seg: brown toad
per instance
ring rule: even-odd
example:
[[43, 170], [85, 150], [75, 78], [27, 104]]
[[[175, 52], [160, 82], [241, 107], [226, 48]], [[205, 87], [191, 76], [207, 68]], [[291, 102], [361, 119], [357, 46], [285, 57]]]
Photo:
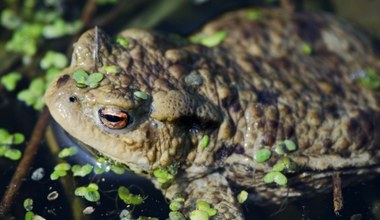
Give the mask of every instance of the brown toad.
[[[50, 86], [46, 94], [46, 102], [53, 117], [72, 136], [103, 154], [130, 167], [136, 173], [147, 176], [160, 188], [152, 171], [178, 165], [178, 172], [171, 185], [163, 190], [164, 195], [171, 200], [177, 192], [185, 197], [185, 214], [194, 209], [196, 200], [203, 200], [213, 204], [217, 211], [216, 219], [239, 219], [244, 218], [234, 194], [230, 188], [231, 184], [248, 189], [256, 194], [257, 202], [280, 201], [286, 197], [303, 196], [332, 188], [331, 177], [334, 172], [341, 175], [343, 183], [359, 181], [356, 176], [379, 172], [377, 166], [380, 156], [378, 152], [380, 100], [379, 93], [363, 87], [358, 81], [369, 69], [380, 70], [378, 62], [366, 39], [348, 25], [328, 15], [293, 13], [279, 9], [262, 10], [259, 19], [249, 16], [250, 10], [245, 9], [227, 14], [207, 24], [196, 36], [210, 36], [221, 31], [227, 35], [219, 45], [212, 47], [180, 42], [154, 32], [131, 28], [119, 34], [129, 43], [122, 45], [114, 42], [102, 31], [90, 30], [83, 34], [75, 45], [72, 62]], [[296, 169], [289, 169], [283, 171], [287, 177], [287, 187], [264, 183], [263, 178], [281, 159], [297, 165]], [[82, 68], [89, 73], [102, 72], [105, 76], [98, 88], [78, 87], [72, 73]], [[274, 153], [282, 140], [291, 140], [297, 144], [297, 150], [283, 154]], [[273, 156], [265, 163], [259, 163], [252, 158], [261, 149], [269, 149]], [[200, 143], [207, 135], [210, 144]], [[107, 71], [109, 66], [116, 66], [115, 71]]]

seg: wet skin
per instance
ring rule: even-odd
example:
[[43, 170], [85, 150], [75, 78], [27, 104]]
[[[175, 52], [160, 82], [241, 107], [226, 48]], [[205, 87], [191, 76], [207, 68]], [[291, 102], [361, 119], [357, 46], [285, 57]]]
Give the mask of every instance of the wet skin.
[[[75, 45], [72, 62], [50, 85], [45, 96], [50, 111], [55, 120], [72, 136], [106, 156], [125, 164], [135, 172], [152, 180], [157, 187], [162, 188], [152, 174], [154, 170], [168, 167], [174, 164], [180, 168], [171, 186], [162, 190], [165, 196], [170, 199], [179, 191], [185, 198], [184, 213], [194, 210], [196, 200], [204, 200], [214, 205], [218, 212], [214, 219], [240, 219], [244, 218], [231, 186], [248, 190], [254, 194], [258, 204], [283, 201], [285, 197], [306, 196], [331, 189], [332, 184], [331, 177], [334, 172], [341, 176], [343, 184], [362, 181], [376, 174], [380, 157], [379, 134], [380, 93], [359, 85], [357, 78], [369, 68], [379, 71], [379, 63], [367, 39], [349, 25], [328, 15], [318, 14], [292, 13], [278, 9], [263, 10], [260, 19], [250, 19], [246, 9], [227, 14], [205, 25], [197, 34], [212, 35], [219, 31], [226, 31], [227, 36], [220, 44], [211, 48], [194, 43], [185, 43], [148, 30], [128, 29], [119, 34], [129, 42], [127, 46], [121, 46], [101, 31], [90, 30], [83, 34]], [[287, 187], [264, 183], [263, 178], [284, 157], [298, 165], [296, 169], [284, 171], [287, 178]], [[79, 88], [72, 74], [80, 68], [90, 73], [103, 72], [105, 77], [97, 88]], [[296, 151], [283, 155], [273, 153], [282, 140], [292, 140], [297, 146]], [[253, 158], [254, 153], [263, 148], [271, 150], [273, 156], [265, 163], [258, 163]], [[105, 72], [104, 66], [119, 66], [121, 71], [114, 73]], [[206, 134], [211, 141], [206, 148], [198, 145]], [[147, 94], [147, 100], [134, 95], [136, 91]], [[311, 47], [311, 53], [305, 51], [305, 47]]]

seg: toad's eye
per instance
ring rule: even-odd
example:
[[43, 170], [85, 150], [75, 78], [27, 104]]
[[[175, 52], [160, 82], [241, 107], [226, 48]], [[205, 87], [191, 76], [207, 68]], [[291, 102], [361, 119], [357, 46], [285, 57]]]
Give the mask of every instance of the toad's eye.
[[110, 129], [122, 129], [126, 127], [127, 125], [131, 123], [129, 115], [125, 112], [121, 110], [113, 108], [101, 108], [103, 109], [99, 109], [98, 113], [101, 123]]

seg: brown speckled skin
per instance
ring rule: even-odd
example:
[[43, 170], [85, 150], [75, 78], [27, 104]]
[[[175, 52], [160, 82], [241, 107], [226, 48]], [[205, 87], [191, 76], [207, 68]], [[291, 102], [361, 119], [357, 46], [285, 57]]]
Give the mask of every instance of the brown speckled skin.
[[[180, 170], [173, 185], [163, 192], [169, 199], [178, 191], [186, 197], [186, 211], [193, 209], [196, 200], [201, 199], [211, 202], [218, 210], [217, 219], [236, 219], [244, 218], [229, 185], [231, 184], [250, 189], [259, 203], [270, 200], [280, 202], [287, 196], [293, 197], [306, 195], [331, 188], [331, 172], [340, 171], [344, 185], [354, 176], [378, 171], [376, 167], [379, 160], [379, 93], [361, 87], [355, 79], [364, 69], [373, 68], [380, 73], [379, 65], [367, 40], [350, 26], [327, 15], [314, 15], [273, 10], [263, 10], [263, 17], [257, 20], [248, 20], [245, 10], [227, 14], [220, 18], [207, 24], [200, 32], [210, 34], [224, 29], [229, 34], [220, 46], [210, 48], [193, 44], [183, 44], [155, 33], [137, 29], [127, 30], [119, 34], [129, 40], [129, 45], [125, 47], [113, 43], [103, 32], [99, 31], [98, 56], [93, 58], [95, 48], [94, 29], [84, 33], [75, 45], [72, 63], [50, 86], [46, 94], [46, 102], [54, 118], [73, 136], [102, 153], [131, 167], [135, 172], [143, 174], [154, 180], [151, 174], [152, 170], [175, 163], [180, 165]], [[287, 188], [264, 184], [262, 177], [280, 157], [274, 155], [268, 163], [258, 164], [252, 160], [253, 151], [262, 148], [274, 149], [276, 142], [291, 138], [298, 146], [298, 150], [288, 156], [301, 167], [296, 173], [289, 176]], [[74, 71], [81, 68], [89, 72], [99, 71], [105, 73], [101, 68], [106, 65], [119, 65], [123, 70], [116, 74], [107, 74], [97, 89], [78, 88], [71, 77]], [[133, 123], [125, 129], [117, 130], [106, 129], [99, 121], [97, 110], [104, 106], [122, 109], [128, 112], [133, 119]], [[210, 135], [210, 144], [205, 150], [197, 145], [205, 134]], [[132, 95], [137, 90], [146, 92], [149, 96], [148, 100], [142, 101]], [[312, 48], [312, 55], [304, 54], [301, 47], [308, 43]]]

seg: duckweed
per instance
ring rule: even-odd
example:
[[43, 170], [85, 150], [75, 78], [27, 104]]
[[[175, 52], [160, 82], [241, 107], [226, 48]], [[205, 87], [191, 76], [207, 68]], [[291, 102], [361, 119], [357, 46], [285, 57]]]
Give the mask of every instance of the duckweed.
[[108, 172], [110, 169], [110, 165], [108, 164], [107, 163], [106, 159], [102, 157], [100, 157], [97, 162], [94, 168], [94, 173], [98, 175], [103, 174], [101, 173]]
[[276, 145], [275, 152], [279, 155], [281, 155], [292, 152], [296, 150], [297, 150], [297, 145], [291, 140], [285, 140], [280, 142]]
[[222, 43], [222, 41], [226, 38], [227, 34], [227, 32], [225, 31], [219, 31], [213, 34], [213, 35], [202, 38], [200, 41], [201, 44], [208, 47], [213, 47], [218, 45]]
[[22, 23], [22, 19], [18, 16], [17, 15], [13, 10], [9, 9], [3, 9], [1, 13], [1, 25], [8, 29], [13, 30], [20, 26]]
[[211, 217], [217, 214], [217, 210], [211, 207], [211, 205], [207, 202], [202, 200], [198, 200], [196, 203], [196, 210], [192, 210], [194, 211], [190, 212], [190, 216], [189, 216], [191, 220], [207, 220]]
[[33, 220], [35, 215], [32, 211], [27, 211], [25, 214], [25, 215], [24, 219], [27, 220]]
[[170, 212], [169, 213], [169, 220], [186, 220], [185, 216], [181, 213], [177, 211], [172, 211]]
[[148, 98], [148, 94], [144, 92], [140, 91], [134, 91], [133, 95], [138, 98], [143, 100], [147, 100]]
[[56, 18], [53, 22], [49, 24], [44, 26], [42, 30], [42, 35], [47, 39], [51, 39], [73, 34], [77, 32], [82, 28], [83, 24], [80, 20], [75, 21], [71, 23], [66, 22], [66, 21], [61, 18]]
[[247, 199], [248, 197], [248, 192], [244, 190], [243, 190], [238, 194], [237, 199], [240, 204], [244, 203]]
[[118, 195], [121, 200], [123, 200], [126, 204], [131, 205], [139, 205], [143, 203], [144, 202], [144, 198], [140, 195], [135, 195], [131, 193], [130, 192], [126, 187], [122, 186], [118, 188]]
[[124, 209], [120, 212], [119, 216], [120, 220], [132, 220], [133, 218], [133, 217], [130, 211], [126, 209]]
[[296, 150], [297, 148], [296, 144], [291, 140], [284, 140], [284, 143], [288, 152], [292, 152]]
[[203, 149], [205, 149], [209, 144], [210, 140], [209, 135], [204, 135], [200, 142], [199, 141], [199, 146]]
[[90, 164], [86, 164], [82, 166], [78, 165], [76, 165], [72, 166], [71, 171], [72, 171], [74, 176], [78, 176], [83, 177], [91, 173], [93, 169], [93, 166]]
[[6, 43], [5, 48], [6, 50], [20, 53], [28, 57], [30, 57], [36, 54], [38, 46], [37, 48], [37, 42], [41, 36], [43, 27], [42, 24], [34, 23], [25, 23], [20, 26], [14, 31], [11, 39]]
[[195, 210], [191, 212], [189, 218], [190, 216], [190, 220], [209, 220], [210, 217], [209, 216], [207, 212], [205, 211], [199, 210]]
[[33, 200], [30, 198], [26, 198], [23, 203], [23, 207], [24, 207], [26, 211], [31, 211], [33, 208]]
[[77, 83], [77, 87], [82, 88], [87, 87], [87, 86], [91, 88], [97, 88], [102, 80], [103, 80], [104, 76], [103, 74], [98, 72], [89, 74], [85, 71], [82, 69], [78, 69], [80, 70], [76, 70], [73, 74], [73, 78]]
[[100, 200], [100, 195], [98, 191], [98, 185], [94, 183], [90, 183], [87, 187], [84, 187], [84, 186], [76, 188], [74, 192], [75, 195], [78, 196], [84, 197], [87, 201], [94, 202], [96, 202]]
[[256, 162], [261, 163], [265, 162], [270, 159], [270, 158], [272, 154], [270, 150], [268, 149], [260, 149], [256, 151], [255, 150], [253, 157]]
[[61, 69], [67, 66], [68, 65], [68, 61], [67, 57], [63, 54], [58, 52], [52, 51], [48, 51], [41, 60], [40, 63], [40, 65], [41, 69], [46, 70], [50, 68], [56, 68]]
[[313, 51], [313, 50], [310, 44], [305, 43], [303, 44], [302, 45], [302, 52], [306, 55], [311, 55]]
[[109, 66], [103, 66], [103, 69], [106, 73], [113, 74], [119, 73], [121, 71], [121, 67], [115, 65], [111, 65]]
[[12, 160], [18, 160], [20, 159], [22, 155], [21, 151], [20, 151], [16, 149], [8, 149], [4, 154], [4, 156]]
[[116, 42], [121, 45], [121, 46], [126, 47], [129, 45], [129, 41], [128, 40], [124, 38], [119, 36], [119, 37], [116, 38]]
[[58, 156], [59, 158], [63, 158], [71, 156], [76, 155], [78, 151], [77, 150], [75, 147], [67, 147], [69, 148], [65, 148], [61, 150], [58, 154]]
[[125, 169], [123, 167], [116, 165], [111, 165], [110, 168], [110, 170], [116, 174], [121, 175], [125, 173]]
[[176, 212], [180, 210], [183, 206], [184, 202], [184, 198], [178, 194], [176, 195], [175, 195], [169, 206], [170, 210], [174, 212]]
[[247, 9], [246, 16], [249, 20], [258, 20], [262, 18], [263, 16], [262, 12], [259, 11], [254, 9], [249, 9], [248, 11]]
[[30, 84], [28, 89], [20, 91], [17, 96], [17, 99], [21, 101], [25, 102], [26, 105], [31, 106], [36, 110], [41, 110], [44, 106], [43, 96], [46, 88], [46, 84], [44, 80], [42, 78], [39, 78], [32, 80], [31, 84]]
[[174, 177], [168, 170], [164, 169], [157, 169], [153, 171], [153, 174], [154, 176], [161, 185], [162, 188], [166, 188], [169, 187], [174, 179]]
[[379, 90], [380, 88], [380, 77], [376, 71], [375, 69], [371, 68], [366, 68], [361, 75], [357, 77], [357, 79], [360, 85], [366, 88], [374, 90]]
[[54, 171], [51, 173], [50, 178], [51, 180], [55, 180], [59, 179], [59, 178], [67, 175], [67, 171], [70, 170], [71, 166], [70, 164], [66, 163], [60, 163], [58, 164], [54, 167]]
[[6, 130], [0, 128], [0, 155], [12, 160], [17, 160], [21, 158], [22, 154], [18, 149], [14, 149], [10, 147], [13, 145], [17, 145], [20, 144], [24, 142], [25, 138], [21, 133], [17, 133], [11, 134]]
[[22, 76], [19, 72], [11, 72], [1, 77], [1, 81], [0, 81], [3, 86], [4, 86], [7, 91], [11, 91], [15, 90], [17, 83], [21, 80]]
[[264, 177], [264, 182], [267, 183], [271, 183], [275, 182], [278, 185], [283, 186], [287, 184], [287, 177], [283, 174], [281, 172], [275, 171], [274, 171], [267, 173]]
[[218, 45], [223, 42], [227, 35], [227, 32], [225, 31], [219, 31], [211, 35], [205, 35], [201, 33], [193, 36], [189, 40], [193, 43], [199, 43], [205, 46], [210, 47], [214, 47]]

